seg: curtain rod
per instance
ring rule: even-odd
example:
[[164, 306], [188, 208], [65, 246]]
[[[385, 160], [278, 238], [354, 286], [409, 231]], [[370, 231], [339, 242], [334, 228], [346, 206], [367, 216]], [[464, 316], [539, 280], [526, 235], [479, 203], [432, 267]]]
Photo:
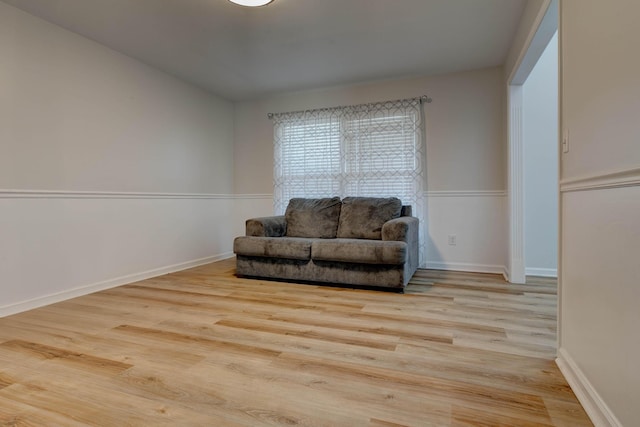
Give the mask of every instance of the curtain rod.
[[[432, 103], [432, 98], [426, 95], [422, 95], [415, 98], [409, 98], [387, 101], [374, 102], [355, 105], [357, 106], [364, 105], [381, 104], [389, 102], [400, 102], [418, 100], [421, 104], [428, 103]], [[330, 110], [344, 108], [347, 106], [338, 106], [336, 107], [331, 107], [314, 109], [304, 110], [294, 112], [282, 113], [268, 113], [267, 115], [268, 119], [272, 119], [275, 115], [280, 114], [285, 114], [307, 112], [311, 112], [323, 110]]]

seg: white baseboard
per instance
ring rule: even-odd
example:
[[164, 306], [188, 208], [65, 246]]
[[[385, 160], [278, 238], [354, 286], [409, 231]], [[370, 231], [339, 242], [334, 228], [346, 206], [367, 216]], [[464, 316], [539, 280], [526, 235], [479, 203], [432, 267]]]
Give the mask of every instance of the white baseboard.
[[40, 297], [4, 306], [0, 306], [0, 318], [59, 302], [80, 296], [115, 287], [166, 274], [191, 268], [232, 257], [235, 255], [231, 252], [228, 252], [212, 256], [158, 268], [111, 279]]
[[539, 268], [526, 268], [525, 271], [525, 275], [530, 276], [535, 276], [550, 277], [557, 278], [557, 269]]
[[581, 370], [569, 354], [564, 348], [559, 348], [556, 363], [576, 396], [593, 423], [595, 427], [622, 427], [622, 425], [594, 388]]
[[427, 261], [426, 268], [430, 269], [447, 270], [471, 272], [502, 274], [505, 272], [505, 267], [500, 265], [489, 265], [469, 263], [447, 262]]

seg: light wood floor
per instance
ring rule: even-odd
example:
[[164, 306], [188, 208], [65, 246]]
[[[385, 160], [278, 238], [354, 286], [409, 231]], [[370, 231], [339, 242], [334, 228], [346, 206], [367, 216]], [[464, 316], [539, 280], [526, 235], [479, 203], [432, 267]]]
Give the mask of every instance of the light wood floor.
[[405, 294], [239, 279], [234, 276], [235, 260], [227, 260], [105, 291], [0, 319], [0, 425], [46, 426], [50, 425], [249, 426], [273, 425], [362, 426], [589, 426], [590, 422], [554, 362], [556, 333], [556, 285], [542, 279], [528, 285], [509, 285], [499, 276], [419, 270]]

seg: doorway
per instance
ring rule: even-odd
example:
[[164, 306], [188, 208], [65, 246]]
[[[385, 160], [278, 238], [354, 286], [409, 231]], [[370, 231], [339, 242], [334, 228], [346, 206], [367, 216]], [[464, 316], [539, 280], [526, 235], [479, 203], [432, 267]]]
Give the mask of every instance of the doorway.
[[[508, 84], [507, 100], [508, 110], [508, 148], [509, 152], [508, 169], [509, 252], [507, 270], [508, 280], [513, 283], [525, 283], [527, 274], [532, 275], [557, 276], [558, 250], [558, 195], [558, 115], [558, 44], [557, 40], [558, 18], [558, 0], [552, 0], [532, 36], [525, 53]], [[525, 101], [526, 91], [529, 95]]]

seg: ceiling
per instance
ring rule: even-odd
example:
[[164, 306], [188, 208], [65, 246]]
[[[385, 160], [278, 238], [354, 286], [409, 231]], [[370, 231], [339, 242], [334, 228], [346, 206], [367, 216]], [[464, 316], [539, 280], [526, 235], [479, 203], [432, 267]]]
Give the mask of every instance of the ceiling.
[[142, 61], [230, 100], [252, 99], [283, 91], [298, 90], [377, 80], [460, 71], [500, 65], [504, 62], [527, 0], [276, 0], [266, 7], [248, 8], [234, 5], [225, 0], [1, 0], [7, 3]]

